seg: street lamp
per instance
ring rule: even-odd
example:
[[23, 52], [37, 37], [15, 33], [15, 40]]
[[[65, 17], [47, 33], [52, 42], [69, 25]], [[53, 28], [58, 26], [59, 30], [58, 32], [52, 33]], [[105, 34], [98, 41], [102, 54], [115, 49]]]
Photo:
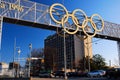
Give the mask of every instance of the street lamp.
[[31, 56], [32, 44], [29, 44], [30, 53], [29, 60], [29, 66], [28, 77], [30, 77], [30, 73], [31, 61]]
[[90, 58], [89, 47], [90, 49], [89, 44], [90, 44], [88, 38], [89, 40], [89, 36], [87, 39], [87, 43], [85, 44], [87, 44], [87, 48], [88, 58], [88, 71], [89, 73], [91, 69], [90, 64]]
[[18, 76], [19, 78], [20, 70], [20, 54], [21, 52], [20, 47], [17, 52], [18, 52]]
[[91, 56], [92, 52], [91, 54], [92, 48], [92, 43], [94, 42], [90, 42], [92, 38], [90, 37], [88, 37], [87, 40], [86, 46], [83, 46], [87, 48], [88, 58], [88, 70], [90, 73], [91, 69], [91, 65], [90, 62], [91, 64], [90, 58], [91, 60]]
[[65, 77], [64, 76], [65, 80], [67, 80], [67, 66], [66, 53], [66, 45], [65, 34], [65, 30], [64, 33], [64, 65]]

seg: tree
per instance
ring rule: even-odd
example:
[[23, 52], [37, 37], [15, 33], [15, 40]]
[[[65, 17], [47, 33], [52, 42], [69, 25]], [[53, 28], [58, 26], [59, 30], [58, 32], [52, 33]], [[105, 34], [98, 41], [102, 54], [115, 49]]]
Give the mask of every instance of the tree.
[[100, 54], [96, 54], [94, 55], [93, 56], [93, 57], [89, 59], [89, 57], [87, 56], [80, 60], [79, 63], [79, 67], [78, 65], [79, 70], [85, 70], [89, 68], [88, 59], [90, 63], [90, 67], [92, 71], [93, 70], [104, 69], [106, 65], [105, 61], [105, 57], [104, 59]]
[[44, 60], [45, 58], [45, 68], [47, 71], [50, 70], [56, 71], [57, 69], [58, 64], [56, 64], [56, 62], [58, 59], [57, 53], [57, 49], [54, 47], [52, 47], [46, 46], [44, 52], [45, 56]]
[[91, 66], [91, 70], [102, 69], [106, 66], [105, 59], [106, 58], [103, 58], [100, 54], [97, 54], [93, 55]]
[[[31, 57], [39, 58], [36, 60], [32, 60], [31, 58], [31, 66], [30, 67], [32, 77], [33, 76], [37, 76], [39, 74], [40, 70], [43, 70], [44, 64], [42, 61], [44, 58], [44, 49], [43, 48], [39, 48], [37, 49], [33, 49], [31, 52]], [[29, 65], [29, 61], [28, 59], [26, 62], [27, 67], [26, 65], [26, 69], [27, 68], [29, 67], [28, 63]], [[28, 54], [28, 58], [29, 60], [29, 55]]]
[[33, 49], [31, 52], [31, 57], [44, 58], [44, 49], [43, 48], [39, 48], [37, 49]]

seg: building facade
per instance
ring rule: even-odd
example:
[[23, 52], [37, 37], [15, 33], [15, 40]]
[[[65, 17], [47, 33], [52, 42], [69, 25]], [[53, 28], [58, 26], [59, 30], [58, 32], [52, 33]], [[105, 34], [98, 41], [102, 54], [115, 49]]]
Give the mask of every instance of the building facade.
[[9, 65], [7, 63], [1, 62], [0, 65], [0, 76], [2, 75], [6, 75], [4, 74], [8, 73], [8, 71]]
[[[82, 40], [75, 35], [70, 35], [66, 37], [66, 53], [67, 69], [70, 70], [74, 70], [78, 67], [80, 66], [80, 60], [83, 60], [84, 57], [88, 56], [92, 57], [92, 50], [91, 41], [90, 37], [88, 40], [88, 38], [84, 40]], [[64, 42], [63, 37], [61, 37], [56, 34], [52, 35], [51, 35], [46, 38], [44, 42], [45, 47], [44, 51], [45, 55], [45, 68], [48, 70], [54, 70], [52, 71], [60, 70], [64, 69]]]
[[119, 65], [120, 67], [120, 42], [117, 42], [118, 50], [118, 55]]
[[43, 71], [44, 69], [44, 59], [43, 58], [39, 58], [37, 59], [32, 59], [31, 62], [31, 69], [30, 67], [31, 70], [30, 75], [34, 77], [35, 76], [39, 76], [40, 71]]

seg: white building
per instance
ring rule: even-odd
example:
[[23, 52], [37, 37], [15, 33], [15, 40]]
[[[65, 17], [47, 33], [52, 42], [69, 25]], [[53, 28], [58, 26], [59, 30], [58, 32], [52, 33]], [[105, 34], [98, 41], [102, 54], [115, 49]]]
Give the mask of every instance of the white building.
[[6, 75], [6, 74], [8, 71], [9, 65], [3, 62], [1, 63], [0, 64], [0, 77], [2, 75]]

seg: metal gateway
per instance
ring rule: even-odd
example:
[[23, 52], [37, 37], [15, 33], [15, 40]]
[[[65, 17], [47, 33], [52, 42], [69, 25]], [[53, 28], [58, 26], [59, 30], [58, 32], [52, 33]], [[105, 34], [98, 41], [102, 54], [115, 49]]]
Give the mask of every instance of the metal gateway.
[[[49, 6], [42, 4], [26, 0], [1, 0], [0, 5], [0, 27], [2, 27], [2, 22], [8, 22], [10, 23], [22, 25], [35, 27], [40, 28], [52, 30], [56, 31], [56, 29], [62, 29], [62, 26], [58, 24], [57, 24], [52, 20], [50, 16], [49, 9], [50, 9]], [[100, 32], [97, 32], [95, 36], [96, 37], [108, 39], [110, 40], [114, 40], [118, 42], [118, 46], [119, 54], [120, 54], [120, 26], [119, 24], [112, 23], [107, 21], [104, 21], [104, 30]], [[65, 11], [58, 8], [54, 8], [54, 10], [61, 10], [62, 12], [66, 12]], [[86, 32], [92, 34], [94, 33], [91, 31]], [[73, 26], [75, 25], [71, 25], [68, 23], [69, 26]], [[58, 14], [56, 16], [62, 17]], [[95, 25], [97, 23], [96, 21]], [[71, 29], [74, 30], [74, 28]], [[55, 11], [54, 13], [56, 14]], [[81, 31], [80, 29], [79, 31]]]

